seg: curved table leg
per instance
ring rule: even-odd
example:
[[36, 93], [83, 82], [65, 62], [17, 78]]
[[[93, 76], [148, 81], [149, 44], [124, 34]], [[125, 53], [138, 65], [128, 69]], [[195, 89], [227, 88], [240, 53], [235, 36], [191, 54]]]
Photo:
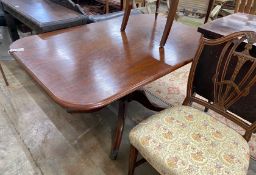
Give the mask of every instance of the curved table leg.
[[125, 121], [126, 104], [126, 99], [121, 99], [119, 102], [119, 106], [118, 117], [115, 131], [112, 143], [111, 151], [110, 156], [111, 159], [114, 160], [117, 158], [118, 153], [121, 142]]
[[127, 101], [136, 101], [143, 105], [145, 107], [151, 110], [156, 111], [160, 111], [164, 109], [166, 109], [153, 104], [149, 101], [144, 91], [142, 90], [137, 90], [132, 93], [121, 99], [120, 98], [119, 104], [118, 117], [115, 130], [113, 137], [111, 150], [110, 157], [112, 160], [116, 160], [121, 142], [125, 123], [126, 104]]
[[[137, 90], [119, 100], [118, 118], [116, 124], [115, 129], [112, 140], [112, 144], [111, 148], [110, 159], [115, 160], [116, 160], [118, 155], [119, 149], [121, 142], [124, 128], [125, 122], [125, 117], [127, 105], [127, 102], [132, 101], [136, 101], [143, 105], [145, 107], [151, 110], [156, 111], [160, 111], [164, 109], [166, 109], [153, 104], [149, 101], [144, 91], [142, 90]], [[79, 113], [84, 111], [80, 111], [72, 110], [68, 109], [67, 111], [70, 113]]]
[[158, 112], [164, 110], [165, 108], [160, 107], [151, 103], [147, 97], [144, 91], [142, 90], [138, 90], [136, 91], [135, 91], [129, 95], [129, 100], [132, 101], [132, 100], [135, 101], [139, 102], [141, 104], [148, 109], [149, 109], [153, 111], [157, 111]]

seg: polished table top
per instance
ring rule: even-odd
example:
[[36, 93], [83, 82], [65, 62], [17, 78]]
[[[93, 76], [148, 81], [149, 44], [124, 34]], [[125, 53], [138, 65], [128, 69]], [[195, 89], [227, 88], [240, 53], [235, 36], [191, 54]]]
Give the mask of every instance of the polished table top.
[[10, 47], [11, 49], [24, 48], [24, 52], [13, 52], [12, 54], [16, 59], [56, 102], [69, 109], [88, 111], [103, 107], [116, 100], [132, 92], [146, 84], [178, 68], [191, 61], [199, 44], [200, 35], [195, 29], [175, 22], [164, 50], [158, 48], [166, 20], [166, 18], [159, 16], [155, 24], [153, 15], [137, 15], [131, 17], [125, 33], [120, 31], [122, 18], [119, 18], [106, 21], [48, 33], [26, 37], [15, 42]]
[[203, 25], [198, 28], [198, 31], [207, 37], [212, 38], [218, 38], [222, 36], [225, 36], [232, 33], [242, 31], [255, 31], [256, 33], [256, 15], [253, 15], [241, 13], [234, 13], [236, 14], [229, 15], [225, 17], [214, 20]]

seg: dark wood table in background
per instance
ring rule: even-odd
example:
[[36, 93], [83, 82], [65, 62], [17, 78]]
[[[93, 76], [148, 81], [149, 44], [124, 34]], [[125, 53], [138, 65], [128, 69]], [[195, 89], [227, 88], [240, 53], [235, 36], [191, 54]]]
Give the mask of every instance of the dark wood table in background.
[[18, 30], [18, 26], [19, 26], [27, 32], [32, 31], [38, 34], [40, 33], [44, 33], [61, 29], [77, 26], [83, 25], [87, 23], [87, 16], [83, 15], [83, 11], [78, 8], [80, 7], [75, 6], [70, 2], [66, 1], [65, 6], [60, 4], [62, 3], [55, 1], [37, 0], [1, 0], [1, 4], [5, 13], [5, 17], [9, 32], [12, 41], [16, 41], [19, 37]]
[[138, 15], [132, 16], [127, 27], [126, 32], [120, 32], [122, 18], [115, 19], [93, 24], [27, 37], [14, 42], [10, 47], [11, 49], [24, 48], [24, 52], [13, 52], [12, 55], [47, 93], [56, 102], [65, 108], [70, 112], [91, 112], [102, 108], [119, 99], [119, 111], [115, 134], [112, 145], [111, 158], [115, 159], [118, 152], [125, 120], [125, 102], [132, 100], [136, 100], [153, 109], [158, 110], [159, 108], [150, 105], [139, 89], [143, 86], [167, 74], [192, 61], [199, 43], [200, 34], [193, 28], [178, 23], [174, 23], [170, 36], [164, 48], [159, 49], [159, 44], [165, 24], [167, 18], [159, 17], [155, 23], [153, 15]]
[[236, 14], [229, 15], [225, 17], [214, 20], [203, 25], [198, 28], [198, 31], [203, 34], [206, 38], [213, 39], [215, 39], [235, 32], [246, 31], [255, 31], [256, 33], [256, 15], [253, 15], [241, 13], [234, 13]]

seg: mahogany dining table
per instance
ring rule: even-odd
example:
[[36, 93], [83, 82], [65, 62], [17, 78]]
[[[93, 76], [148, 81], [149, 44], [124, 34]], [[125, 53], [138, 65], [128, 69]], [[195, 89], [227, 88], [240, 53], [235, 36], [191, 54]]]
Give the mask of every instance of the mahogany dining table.
[[220, 37], [228, 35], [235, 32], [246, 31], [255, 31], [256, 33], [256, 15], [241, 13], [236, 13], [214, 20], [203, 25], [198, 28], [198, 32], [202, 33], [204, 36], [205, 37], [209, 39], [216, 39]]
[[110, 158], [116, 159], [121, 141], [125, 120], [126, 103], [132, 100], [136, 100], [151, 109], [158, 110], [162, 109], [149, 103], [143, 92], [139, 90], [145, 85], [191, 62], [199, 45], [200, 34], [194, 28], [175, 22], [171, 31], [170, 36], [164, 48], [159, 48], [160, 40], [165, 26], [166, 18], [160, 17], [155, 21], [154, 15], [141, 15], [130, 16], [129, 24], [125, 32], [120, 31], [122, 21], [122, 17], [102, 22], [36, 35], [23, 38], [11, 44], [11, 54], [23, 67], [27, 72], [46, 92], [54, 101], [71, 112], [90, 112], [99, 110], [113, 102], [119, 100], [119, 108], [118, 117], [112, 143]]

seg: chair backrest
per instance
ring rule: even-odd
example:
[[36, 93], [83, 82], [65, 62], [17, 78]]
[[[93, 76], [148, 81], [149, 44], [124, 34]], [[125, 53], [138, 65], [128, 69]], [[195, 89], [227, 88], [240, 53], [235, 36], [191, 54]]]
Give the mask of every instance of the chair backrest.
[[236, 0], [235, 14], [236, 13], [238, 12], [251, 14], [256, 14], [256, 0]]
[[[194, 59], [189, 76], [188, 85], [187, 96], [184, 102], [185, 106], [194, 102], [200, 104], [218, 113], [231, 120], [246, 130], [244, 137], [248, 141], [250, 138], [252, 133], [256, 131], [256, 32], [240, 32], [215, 40], [208, 40], [202, 37], [201, 39], [201, 43]], [[203, 97], [204, 99], [200, 98], [196, 95]]]

